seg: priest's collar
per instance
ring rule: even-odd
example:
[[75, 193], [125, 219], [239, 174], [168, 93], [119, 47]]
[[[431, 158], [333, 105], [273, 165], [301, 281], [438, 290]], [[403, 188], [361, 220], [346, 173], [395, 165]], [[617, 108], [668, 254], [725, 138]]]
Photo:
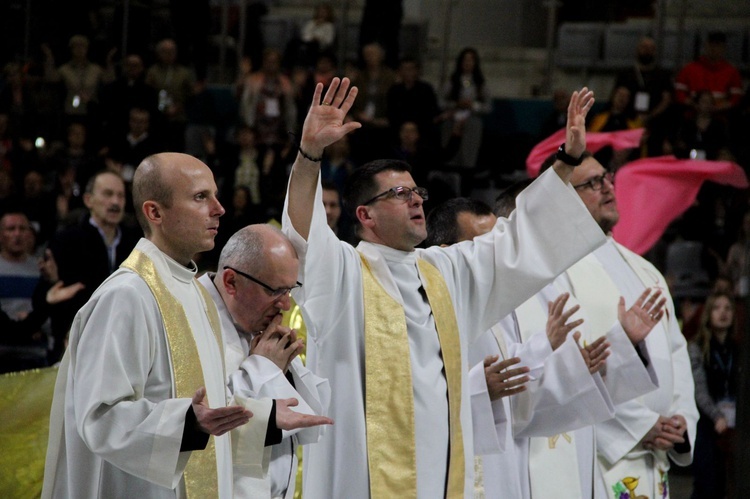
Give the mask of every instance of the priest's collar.
[[197, 266], [194, 261], [191, 260], [187, 266], [181, 264], [169, 256], [163, 253], [164, 258], [172, 275], [178, 280], [188, 283], [194, 279], [197, 273]]
[[372, 251], [381, 254], [384, 260], [390, 263], [416, 263], [416, 251], [405, 251], [392, 248], [391, 247], [375, 243], [365, 241], [361, 241], [357, 247], [360, 252], [369, 258]]

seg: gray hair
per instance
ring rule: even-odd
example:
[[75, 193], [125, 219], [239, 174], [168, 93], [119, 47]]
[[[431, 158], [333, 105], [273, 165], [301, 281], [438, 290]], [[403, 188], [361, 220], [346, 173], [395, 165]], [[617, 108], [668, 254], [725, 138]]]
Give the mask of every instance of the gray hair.
[[221, 273], [226, 265], [251, 274], [256, 274], [266, 263], [265, 247], [266, 235], [264, 232], [271, 231], [283, 236], [283, 233], [276, 227], [266, 224], [249, 225], [241, 229], [231, 236], [223, 248], [220, 255], [218, 263], [218, 272]]

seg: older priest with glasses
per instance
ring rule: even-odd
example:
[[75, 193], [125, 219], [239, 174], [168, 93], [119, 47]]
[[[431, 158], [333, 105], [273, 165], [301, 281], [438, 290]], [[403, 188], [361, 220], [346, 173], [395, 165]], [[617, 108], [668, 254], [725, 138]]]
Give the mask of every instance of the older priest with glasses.
[[[330, 381], [332, 392], [330, 416], [338, 422], [320, 443], [305, 450], [305, 498], [472, 497], [473, 489], [472, 405], [484, 405], [485, 414], [490, 412], [489, 397], [469, 397], [466, 346], [586, 253], [606, 240], [567, 182], [574, 168], [561, 160], [522, 195], [517, 212], [510, 220], [501, 219], [489, 234], [448, 248], [414, 249], [427, 236], [422, 205], [426, 192], [415, 185], [406, 163], [383, 159], [362, 166], [351, 175], [345, 194], [345, 203], [354, 214], [362, 243], [356, 248], [339, 241], [327, 226], [319, 178], [320, 160], [324, 148], [360, 126], [357, 122], [343, 122], [358, 93], [347, 80], [334, 79], [324, 97], [322, 85], [318, 85], [302, 131], [298, 154], [290, 180], [282, 226], [299, 253], [303, 286], [292, 293], [302, 308], [308, 329], [308, 367]], [[593, 94], [585, 89], [571, 95], [565, 151], [573, 163], [585, 151], [585, 117], [593, 102]], [[483, 429], [495, 432], [491, 420]]]

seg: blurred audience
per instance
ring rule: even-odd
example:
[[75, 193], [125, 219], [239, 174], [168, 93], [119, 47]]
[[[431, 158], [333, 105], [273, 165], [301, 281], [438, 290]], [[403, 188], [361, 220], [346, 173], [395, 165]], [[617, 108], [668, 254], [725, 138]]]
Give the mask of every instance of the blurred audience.
[[689, 343], [688, 348], [695, 384], [695, 398], [700, 414], [697, 431], [692, 469], [694, 477], [693, 499], [710, 499], [718, 497], [727, 497], [728, 487], [733, 477], [732, 454], [732, 442], [734, 435], [740, 364], [739, 349], [733, 334], [734, 320], [734, 302], [731, 294], [715, 293], [707, 298], [701, 317], [698, 335]]
[[448, 163], [454, 165], [464, 167], [474, 167], [479, 153], [483, 130], [482, 116], [491, 110], [491, 100], [487, 92], [485, 77], [482, 71], [478, 52], [475, 48], [467, 47], [461, 51], [456, 59], [455, 66], [447, 86], [443, 92], [443, 112], [439, 119], [444, 122], [442, 129], [442, 138], [444, 147], [454, 132], [456, 123], [461, 123], [463, 132], [460, 147], [457, 153]]
[[187, 115], [186, 106], [189, 99], [194, 93], [195, 78], [191, 69], [178, 63], [178, 47], [173, 39], [163, 39], [156, 45], [155, 54], [158, 61], [150, 67], [146, 73], [145, 82], [157, 91], [157, 107], [166, 124], [166, 140], [169, 150], [176, 151], [184, 150], [184, 136], [187, 123]]
[[740, 102], [743, 92], [741, 76], [737, 68], [725, 59], [727, 41], [725, 32], [711, 32], [707, 38], [704, 53], [695, 61], [689, 63], [679, 71], [675, 81], [676, 101], [687, 106], [696, 107], [698, 94], [703, 91], [709, 91], [714, 97], [717, 111], [723, 111], [735, 106]]

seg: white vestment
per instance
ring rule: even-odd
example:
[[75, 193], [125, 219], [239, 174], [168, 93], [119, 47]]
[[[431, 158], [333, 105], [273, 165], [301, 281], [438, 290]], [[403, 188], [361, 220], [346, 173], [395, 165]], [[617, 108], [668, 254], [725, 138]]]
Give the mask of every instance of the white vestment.
[[[590, 378], [604, 386], [610, 412], [606, 417], [603, 413], [594, 416], [594, 406], [580, 395], [584, 393], [575, 387], [577, 382], [565, 374], [565, 369], [559, 369], [560, 384], [555, 390], [561, 399], [571, 401], [563, 408], [552, 407], [547, 418], [528, 418], [529, 410], [520, 414], [515, 405], [513, 410], [515, 435], [524, 434], [532, 438], [527, 442], [530, 497], [547, 497], [562, 489], [575, 496], [584, 498], [605, 497], [603, 481], [596, 459], [594, 424], [612, 419], [616, 405], [658, 389], [658, 378], [652, 369], [646, 367], [621, 326], [616, 320], [606, 329], [592, 330], [586, 308], [581, 308], [570, 320], [582, 318], [585, 322], [575, 329], [581, 333], [582, 343], [591, 343], [604, 334], [610, 346], [604, 378], [597, 374]], [[521, 341], [533, 341], [545, 328], [547, 317], [548, 303], [553, 301], [566, 290], [558, 278], [554, 283], [546, 287], [534, 298], [526, 302], [516, 311]], [[545, 433], [544, 426], [550, 426], [555, 417], [570, 421], [568, 431], [564, 430], [558, 435]], [[572, 292], [566, 304], [566, 310], [579, 304]], [[642, 354], [648, 356], [647, 345], [640, 344]], [[625, 306], [631, 306], [632, 302], [628, 301]], [[572, 341], [572, 332], [567, 339]]]
[[[191, 398], [175, 398], [175, 384], [162, 316], [150, 288], [139, 275], [128, 269], [120, 268], [102, 284], [76, 316], [70, 334], [69, 346], [60, 368], [53, 401], [43, 498], [87, 498], [104, 497], [171, 498], [184, 496], [183, 472], [192, 452], [180, 452], [186, 414], [191, 405]], [[167, 289], [183, 307], [191, 327], [200, 359], [198, 369], [202, 369], [209, 407], [226, 407], [226, 393], [221, 350], [208, 319], [205, 302], [195, 279], [195, 264], [189, 269], [168, 257], [149, 241], [142, 238], [135, 248], [148, 256]], [[215, 439], [218, 486], [216, 497], [232, 498], [231, 446], [226, 435]], [[254, 451], [261, 456], [264, 443], [262, 439]]]
[[[307, 414], [325, 415], [330, 401], [330, 390], [327, 380], [319, 378], [303, 365], [299, 358], [295, 358], [289, 369], [294, 381], [294, 387], [281, 370], [270, 359], [257, 355], [251, 355], [248, 340], [240, 334], [210, 275], [205, 273], [198, 280], [208, 291], [217, 307], [220, 319], [225, 350], [225, 364], [229, 396], [242, 400], [251, 398], [268, 400], [273, 399], [296, 398], [300, 404], [291, 410]], [[282, 442], [270, 447], [270, 463], [265, 477], [250, 476], [237, 464], [234, 470], [234, 499], [246, 498], [250, 499], [280, 497], [291, 499], [295, 491], [297, 467], [296, 446], [317, 442], [324, 431], [323, 425], [315, 427], [282, 432]], [[233, 430], [235, 434], [245, 432], [246, 426]], [[234, 444], [235, 454], [243, 451], [238, 444]], [[240, 434], [234, 438], [243, 438]]]
[[[355, 497], [369, 497], [364, 397], [364, 312], [360, 251], [367, 259], [375, 277], [391, 297], [404, 306], [409, 344], [414, 398], [417, 481], [417, 494], [419, 498], [434, 499], [445, 494], [449, 434], [447, 393], [439, 342], [430, 307], [423, 294], [417, 259], [421, 258], [435, 266], [444, 278], [452, 299], [461, 338], [462, 378], [461, 421], [464, 439], [466, 480], [465, 495], [470, 496], [473, 489], [473, 450], [472, 419], [468, 378], [467, 345], [570, 265], [603, 242], [604, 236], [570, 186], [564, 184], [555, 172], [546, 172], [519, 197], [517, 212], [508, 219], [500, 219], [490, 233], [448, 248], [430, 248], [407, 252], [364, 242], [357, 249], [339, 241], [327, 225], [319, 183], [317, 188], [308, 242], [292, 228], [286, 206], [282, 226], [296, 249], [301, 262], [300, 281], [304, 284], [293, 296], [301, 308], [308, 330], [308, 366], [319, 375], [328, 378], [332, 391], [330, 416], [337, 422], [317, 445], [305, 448], [304, 496], [309, 499]], [[495, 427], [483, 429], [494, 435]]]
[[[518, 357], [522, 360], [519, 366], [529, 366], [531, 379], [525, 392], [504, 400], [504, 405], [494, 402], [495, 419], [504, 421], [504, 439], [509, 442], [502, 453], [482, 456], [484, 498], [523, 498], [548, 496], [549, 492], [532, 494], [530, 479], [530, 445], [539, 439], [553, 450], [571, 445], [576, 439], [574, 434], [593, 433], [593, 424], [614, 417], [614, 406], [604, 382], [599, 374], [591, 375], [571, 334], [561, 346], [553, 352], [546, 335], [547, 303], [556, 299], [560, 292], [552, 285], [548, 286], [495, 326], [470, 348], [470, 362], [479, 362], [487, 354], [499, 354], [504, 358]], [[575, 450], [566, 456], [569, 460], [566, 479], [578, 482], [580, 472], [582, 485], [566, 491], [577, 497], [591, 497], [592, 474], [595, 466], [593, 438], [589, 437], [583, 456], [576, 456]], [[635, 361], [640, 369], [632, 381], [645, 392], [656, 388], [624, 333], [620, 328], [613, 332], [612, 351], [615, 366]], [[551, 478], [558, 470], [548, 465], [545, 469], [551, 488], [556, 486]], [[587, 465], [580, 471], [577, 463], [581, 460]], [[574, 306], [570, 299], [566, 308]], [[509, 413], [511, 424], [507, 424]]]
[[[665, 483], [669, 464], [667, 454], [679, 465], [685, 466], [692, 461], [692, 450], [682, 453], [645, 450], [639, 442], [653, 426], [660, 415], [668, 417], [677, 414], [685, 417], [691, 450], [694, 445], [695, 431], [698, 414], [694, 400], [694, 386], [685, 340], [679, 328], [672, 300], [662, 275], [649, 262], [609, 239], [608, 243], [580, 261], [558, 279], [558, 283], [572, 292], [581, 304], [590, 331], [604, 331], [617, 320], [617, 302], [622, 295], [629, 307], [647, 287], [659, 287], [667, 299], [667, 313], [644, 340], [650, 370], [659, 379], [658, 389], [629, 401], [617, 404], [614, 418], [596, 425], [595, 433], [598, 461], [607, 485], [606, 493], [609, 498], [614, 494], [614, 487], [623, 490], [622, 480], [628, 476], [640, 479], [634, 493], [654, 497], [666, 494], [659, 488]], [[620, 381], [610, 380], [621, 389], [630, 389], [627, 370], [624, 370]], [[632, 392], [617, 398], [625, 401]], [[617, 373], [610, 373], [608, 368], [607, 378]]]

